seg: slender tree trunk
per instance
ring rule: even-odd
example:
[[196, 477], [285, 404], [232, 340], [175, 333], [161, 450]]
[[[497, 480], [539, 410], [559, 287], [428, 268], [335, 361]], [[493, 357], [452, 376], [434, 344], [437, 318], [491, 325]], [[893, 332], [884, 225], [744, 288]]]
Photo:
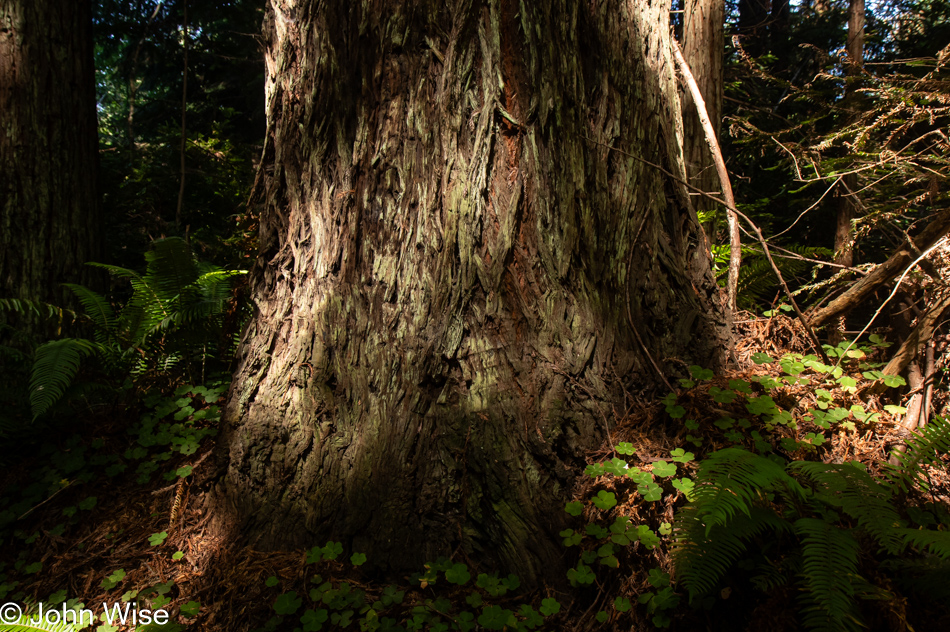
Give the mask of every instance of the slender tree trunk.
[[771, 4], [771, 0], [738, 0], [738, 29], [742, 45], [752, 56], [758, 56], [766, 52], [769, 17]]
[[[859, 78], [862, 72], [864, 53], [864, 42], [865, 4], [864, 0], [850, 0], [847, 43], [848, 61], [846, 70], [849, 77], [844, 102], [845, 107], [852, 106], [856, 101], [856, 91], [859, 86]], [[850, 174], [843, 177], [839, 201], [835, 238], [836, 263], [849, 266], [853, 265], [852, 222], [856, 218], [857, 204], [853, 193], [858, 190], [856, 174]]]
[[[718, 137], [720, 130], [722, 115], [723, 86], [724, 16], [725, 5], [724, 0], [687, 0], [684, 13], [683, 54], [704, 99], [708, 116]], [[718, 191], [719, 183], [695, 108], [688, 90], [682, 90], [681, 95], [683, 103], [684, 135], [684, 151], [690, 183], [704, 191], [713, 192]], [[693, 201], [696, 207], [708, 209], [716, 205], [709, 200], [701, 197]]]
[[188, 28], [188, 7], [187, 0], [183, 0], [183, 17], [182, 22], [183, 44], [183, 59], [181, 113], [180, 136], [180, 147], [179, 151], [180, 163], [179, 186], [175, 218], [175, 225], [177, 231], [181, 228], [186, 174], [186, 156], [187, 134], [186, 124], [187, 106], [188, 66], [189, 35]]
[[98, 257], [99, 229], [97, 182], [97, 128], [93, 61], [91, 7], [89, 0], [0, 0], [0, 189], [0, 297], [64, 303], [66, 296], [59, 283], [90, 281], [85, 262]]
[[[858, 182], [856, 173], [843, 176], [839, 189], [836, 219], [835, 242], [835, 262], [847, 266], [854, 266], [853, 223], [858, 213], [858, 202], [855, 196], [858, 189]], [[862, 71], [864, 52], [864, 40], [865, 4], [864, 0], [850, 0], [849, 11], [847, 48], [848, 56], [846, 72], [849, 77], [843, 104], [846, 108], [854, 106], [857, 100], [856, 95], [860, 75]], [[843, 317], [837, 322], [837, 331], [841, 332], [847, 328]], [[837, 333], [836, 338], [840, 338], [843, 334]]]
[[260, 258], [251, 278], [257, 311], [242, 341], [218, 456], [225, 470], [212, 503], [263, 546], [322, 544], [332, 537], [389, 569], [418, 569], [423, 561], [454, 554], [518, 573], [528, 583], [563, 568], [559, 531], [576, 469], [623, 409], [624, 394], [653, 388], [660, 380], [655, 368], [673, 375], [689, 364], [719, 364], [726, 330], [698, 224], [684, 188], [638, 158], [648, 159], [685, 178], [681, 148], [682, 128], [668, 32], [669, 2], [586, 4], [563, 0], [535, 3], [495, 0], [481, 2], [304, 0], [292, 7], [272, 0], [266, 20], [268, 129], [265, 157], [255, 198], [261, 206]]
[[772, 0], [770, 11], [769, 38], [770, 52], [777, 57], [773, 70], [777, 72], [788, 68], [791, 58], [789, 43], [791, 13], [789, 0]]
[[[715, 137], [719, 137], [722, 116], [724, 32], [725, 6], [724, 0], [687, 0], [685, 5], [683, 35], [683, 56], [701, 94]], [[682, 90], [681, 95], [683, 106], [684, 134], [684, 152], [690, 184], [703, 191], [712, 192], [725, 189], [728, 184], [721, 183], [696, 107], [689, 90]], [[730, 311], [736, 310], [736, 301], [739, 259], [733, 256], [730, 263], [727, 291]], [[728, 220], [730, 244], [739, 253], [738, 225], [735, 218], [730, 216]], [[692, 200], [698, 211], [714, 211], [717, 205], [707, 198], [699, 196]], [[715, 236], [715, 222], [710, 222], [707, 235], [711, 243]]]

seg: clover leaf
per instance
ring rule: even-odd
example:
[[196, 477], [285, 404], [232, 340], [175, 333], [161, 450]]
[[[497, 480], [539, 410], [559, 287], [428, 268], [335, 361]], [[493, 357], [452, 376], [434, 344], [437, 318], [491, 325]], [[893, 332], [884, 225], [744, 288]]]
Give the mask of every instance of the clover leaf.
[[593, 504], [598, 508], [602, 510], [609, 510], [618, 504], [614, 493], [601, 490], [592, 500]]
[[298, 598], [296, 591], [289, 591], [278, 596], [278, 597], [274, 605], [275, 612], [279, 615], [292, 615], [298, 610], [302, 603], [302, 599]]

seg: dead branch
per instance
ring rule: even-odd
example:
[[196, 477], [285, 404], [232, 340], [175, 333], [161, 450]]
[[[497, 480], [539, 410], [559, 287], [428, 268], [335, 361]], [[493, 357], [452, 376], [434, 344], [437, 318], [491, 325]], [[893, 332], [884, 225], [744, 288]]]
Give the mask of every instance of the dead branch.
[[[886, 261], [878, 266], [826, 306], [809, 314], [808, 324], [814, 327], [820, 326], [858, 306], [882, 286], [890, 281], [904, 270], [916, 258], [910, 245], [905, 244]], [[945, 210], [940, 212], [922, 232], [916, 236], [915, 241], [919, 250], [928, 250], [950, 231], [950, 210]]]
[[942, 315], [950, 306], [950, 295], [947, 295], [933, 304], [918, 320], [918, 324], [911, 333], [904, 341], [882, 372], [888, 375], [897, 375], [902, 374], [913, 358], [917, 356], [921, 346], [927, 344], [931, 339], [936, 329], [935, 325]]

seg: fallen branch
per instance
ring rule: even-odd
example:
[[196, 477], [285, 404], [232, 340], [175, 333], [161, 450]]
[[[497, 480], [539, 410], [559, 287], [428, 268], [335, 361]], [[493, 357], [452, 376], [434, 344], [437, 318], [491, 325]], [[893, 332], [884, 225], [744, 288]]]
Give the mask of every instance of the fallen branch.
[[865, 326], [840, 355], [839, 361], [835, 366], [836, 369], [847, 356], [848, 352], [867, 331], [889, 302], [893, 299], [907, 274], [922, 260], [935, 250], [946, 242], [946, 238], [943, 238], [934, 244], [908, 265], [901, 275], [892, 291], [881, 305], [879, 306]]
[[947, 295], [933, 305], [920, 317], [917, 325], [882, 371], [886, 375], [899, 375], [905, 370], [913, 358], [917, 356], [921, 345], [927, 344], [931, 339], [936, 329], [935, 325], [941, 316], [950, 306], [950, 295]]
[[[878, 266], [826, 306], [809, 314], [808, 322], [811, 327], [818, 327], [861, 304], [883, 285], [893, 279], [916, 257], [910, 245], [904, 245], [886, 261]], [[944, 209], [931, 222], [915, 239], [918, 248], [926, 252], [950, 231], [950, 211]]]

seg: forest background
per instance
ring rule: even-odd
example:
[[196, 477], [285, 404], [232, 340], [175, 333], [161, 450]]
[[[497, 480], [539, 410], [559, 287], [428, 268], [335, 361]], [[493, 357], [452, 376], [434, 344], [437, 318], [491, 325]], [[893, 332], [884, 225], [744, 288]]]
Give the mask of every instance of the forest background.
[[[735, 202], [722, 187], [684, 75], [680, 72], [684, 152], [692, 200], [722, 297], [730, 339], [695, 343], [720, 347], [728, 359], [713, 368], [651, 356], [650, 379], [628, 386], [623, 405], [593, 417], [595, 443], [577, 451], [552, 502], [565, 509], [548, 523], [526, 524], [527, 538], [554, 540], [558, 553], [547, 573], [461, 545], [442, 556], [443, 541], [409, 573], [403, 559], [382, 561], [370, 536], [348, 534], [317, 542], [306, 529], [275, 546], [273, 531], [236, 535], [221, 522], [222, 410], [241, 393], [231, 385], [236, 351], [256, 312], [253, 279], [269, 246], [258, 231], [269, 206], [262, 191], [274, 172], [265, 99], [267, 32], [260, 28], [280, 4], [254, 0], [45, 2], [0, 1], [0, 70], [14, 78], [18, 46], [63, 71], [38, 87], [11, 81], [0, 87], [0, 120], [10, 130], [27, 118], [46, 131], [0, 142], [2, 224], [0, 234], [0, 456], [6, 466], [0, 503], [0, 598], [36, 609], [39, 603], [78, 609], [104, 600], [170, 610], [172, 622], [137, 629], [460, 629], [833, 629], [928, 630], [949, 624], [950, 526], [948, 388], [950, 213], [947, 209], [950, 4], [943, 2], [676, 2], [665, 16], [699, 87], [721, 148]], [[728, 280], [737, 238], [743, 261]], [[18, 39], [17, 24], [44, 23]], [[502, 125], [522, 126], [513, 108]], [[97, 620], [101, 632], [123, 627]]]

